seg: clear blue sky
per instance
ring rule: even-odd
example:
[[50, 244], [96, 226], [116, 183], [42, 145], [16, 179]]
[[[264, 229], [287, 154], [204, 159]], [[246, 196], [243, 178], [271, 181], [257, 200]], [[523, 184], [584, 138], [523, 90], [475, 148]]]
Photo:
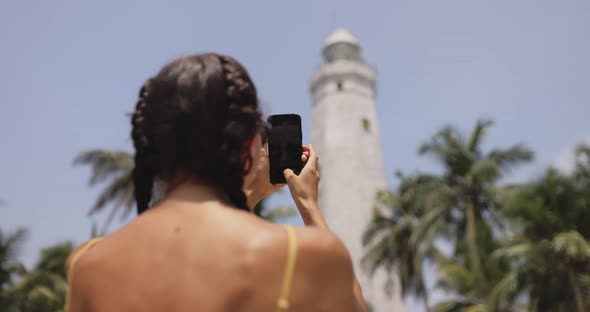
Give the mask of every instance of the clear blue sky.
[[[436, 169], [432, 161], [416, 157], [417, 146], [443, 125], [452, 123], [468, 131], [479, 117], [492, 118], [497, 122], [486, 143], [488, 147], [523, 142], [536, 151], [536, 162], [514, 173], [513, 179], [521, 180], [538, 176], [545, 166], [555, 163], [577, 140], [590, 136], [590, 1], [578, 1], [262, 1], [27, 1], [5, 0], [0, 3], [0, 196], [8, 204], [0, 207], [0, 228], [7, 230], [22, 226], [31, 227], [32, 233], [23, 255], [29, 265], [34, 261], [41, 246], [70, 238], [79, 243], [88, 237], [92, 220], [85, 216], [98, 191], [87, 187], [88, 169], [71, 167], [72, 158], [81, 150], [92, 148], [130, 149], [128, 113], [132, 110], [140, 84], [166, 62], [181, 54], [214, 51], [231, 54], [245, 64], [259, 88], [267, 113], [297, 112], [302, 115], [305, 127], [310, 124], [309, 78], [320, 63], [320, 49], [323, 41], [335, 27], [349, 28], [360, 39], [366, 59], [378, 69], [378, 110], [387, 172]], [[274, 202], [288, 203], [285, 195]]]

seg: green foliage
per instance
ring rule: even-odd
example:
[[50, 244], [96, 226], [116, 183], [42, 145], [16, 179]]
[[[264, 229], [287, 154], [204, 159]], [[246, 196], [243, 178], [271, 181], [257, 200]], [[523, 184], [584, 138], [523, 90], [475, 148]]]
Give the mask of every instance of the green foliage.
[[[380, 267], [389, 272], [397, 272], [401, 281], [402, 294], [418, 296], [427, 302], [428, 294], [422, 274], [422, 268], [426, 262], [434, 263], [438, 269], [437, 286], [451, 293], [455, 299], [433, 306], [434, 311], [482, 311], [487, 296], [509, 268], [507, 261], [493, 261], [487, 256], [499, 246], [498, 240], [504, 232], [505, 225], [500, 216], [500, 200], [514, 189], [497, 186], [497, 182], [513, 168], [532, 159], [532, 152], [521, 145], [515, 145], [505, 149], [495, 148], [484, 154], [480, 145], [493, 122], [484, 120], [477, 122], [468, 140], [452, 126], [445, 127], [420, 147], [419, 154], [432, 156], [443, 168], [442, 175], [417, 173], [410, 176], [398, 175], [400, 182], [398, 189], [388, 196], [389, 202], [377, 201], [377, 206], [387, 206], [386, 213], [378, 208], [365, 234], [364, 242], [368, 249], [364, 261], [370, 274]], [[435, 240], [445, 240], [453, 245], [451, 256], [445, 256], [437, 247]]]
[[297, 211], [293, 208], [289, 206], [283, 206], [270, 209], [267, 207], [265, 198], [257, 204], [253, 210], [254, 214], [268, 221], [272, 222], [276, 222], [284, 218], [292, 217], [297, 215]]
[[549, 169], [544, 176], [524, 187], [518, 192], [507, 198], [504, 213], [512, 223], [516, 235], [493, 253], [493, 258], [508, 260], [511, 264], [511, 272], [504, 277], [505, 282], [497, 285], [490, 299], [490, 307], [495, 309], [499, 304], [514, 302], [515, 298], [528, 298], [528, 308], [533, 311], [590, 311], [590, 227], [590, 177], [588, 169], [590, 165], [589, 148], [581, 145], [577, 151], [576, 169], [572, 175], [565, 175], [553, 169]]
[[[540, 178], [522, 185], [498, 185], [498, 181], [513, 168], [531, 159], [532, 152], [520, 145], [483, 152], [481, 148], [482, 141], [492, 124], [488, 121], [479, 121], [467, 139], [453, 127], [445, 127], [420, 147], [420, 154], [431, 156], [443, 166], [442, 174], [417, 173], [407, 176], [397, 173], [400, 183], [394, 192], [378, 192], [371, 222], [361, 239], [367, 250], [362, 262], [364, 269], [370, 274], [385, 274], [389, 277], [383, 289], [393, 295], [394, 279], [399, 278], [402, 295], [421, 298], [430, 312], [530, 311], [581, 312], [590, 310], [590, 146], [578, 146], [574, 173], [565, 174], [551, 168]], [[67, 286], [63, 267], [73, 247], [69, 242], [43, 248], [35, 265], [30, 271], [19, 262], [18, 253], [28, 234], [24, 228], [10, 232], [0, 231], [0, 312], [35, 311], [63, 311]], [[112, 205], [103, 233], [115, 214], [126, 216], [133, 208], [132, 156], [126, 152], [94, 150], [81, 153], [73, 163], [92, 167], [89, 185], [105, 184], [89, 214], [94, 214]], [[429, 291], [423, 271], [428, 262], [437, 268], [435, 286], [449, 294], [445, 300], [429, 305]], [[289, 207], [268, 209], [262, 201], [254, 210], [255, 214], [271, 221], [295, 215], [297, 210]], [[451, 243], [451, 251], [440, 251], [440, 240]], [[93, 226], [93, 234], [101, 233]]]
[[432, 308], [432, 312], [488, 312], [484, 304], [480, 302], [472, 301], [459, 298], [454, 300], [444, 301], [437, 304]]
[[46, 248], [41, 251], [40, 259], [32, 270], [28, 271], [16, 258], [18, 250], [24, 241], [27, 231], [20, 229], [6, 236], [0, 230], [0, 270], [2, 274], [2, 280], [0, 284], [0, 311], [12, 312], [63, 311], [67, 286], [64, 270], [66, 260], [72, 250], [72, 243], [63, 243]]
[[[396, 197], [393, 193], [382, 192], [377, 196], [378, 206], [374, 210], [372, 221], [363, 236], [363, 245], [370, 247], [362, 260], [363, 267], [373, 276], [379, 268], [383, 268], [389, 275], [385, 287], [387, 292], [391, 295], [393, 291], [393, 281], [394, 271], [399, 276], [403, 295], [410, 294], [427, 300], [425, 282], [422, 270], [422, 263], [429, 257], [428, 249], [417, 244], [425, 239], [419, 235], [427, 235], [418, 232], [418, 216], [413, 213], [409, 206], [403, 204], [408, 202], [405, 196]], [[384, 207], [398, 206], [406, 213], [400, 213], [386, 214]]]
[[122, 218], [126, 218], [132, 212], [135, 206], [134, 195], [134, 186], [132, 177], [132, 173], [134, 166], [134, 160], [132, 155], [124, 151], [113, 151], [107, 150], [96, 149], [82, 152], [74, 159], [74, 165], [86, 165], [91, 167], [91, 175], [89, 181], [90, 186], [101, 184], [105, 185], [94, 204], [89, 210], [88, 214], [92, 215], [104, 210], [107, 206], [113, 205], [107, 219], [103, 226], [102, 235], [106, 232], [115, 215], [119, 214]]
[[16, 231], [9, 233], [5, 233], [0, 228], [0, 307], [7, 306], [10, 300], [10, 298], [6, 292], [12, 285], [18, 277], [26, 272], [25, 267], [18, 261], [17, 256], [29, 232], [24, 229], [17, 229]]

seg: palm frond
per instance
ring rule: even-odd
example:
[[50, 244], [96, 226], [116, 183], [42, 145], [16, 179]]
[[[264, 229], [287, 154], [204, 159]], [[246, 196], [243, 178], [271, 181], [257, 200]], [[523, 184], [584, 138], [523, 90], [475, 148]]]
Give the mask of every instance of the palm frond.
[[91, 166], [92, 173], [89, 181], [89, 185], [94, 185], [107, 179], [113, 176], [123, 175], [133, 170], [134, 164], [133, 156], [127, 152], [123, 151], [113, 151], [107, 150], [95, 149], [93, 150], [85, 151], [78, 154], [74, 160], [74, 165], [87, 165]]
[[94, 205], [87, 214], [92, 215], [101, 210], [109, 203], [114, 201], [116, 206], [123, 206], [129, 210], [133, 207], [134, 203], [133, 198], [133, 188], [132, 173], [130, 172], [120, 176], [109, 184], [99, 195]]
[[386, 216], [378, 209], [373, 209], [373, 217], [367, 228], [363, 234], [362, 239], [363, 246], [369, 245], [375, 238], [378, 234], [385, 232], [392, 229], [396, 224], [393, 218]]
[[271, 210], [267, 212], [266, 211], [262, 214], [262, 218], [263, 218], [269, 221], [274, 222], [279, 221], [277, 220], [290, 217], [298, 215], [297, 214], [297, 210], [294, 208], [290, 206], [281, 206], [283, 207], [278, 207]]
[[478, 120], [469, 140], [467, 145], [467, 149], [473, 154], [477, 153], [482, 139], [485, 135], [487, 129], [493, 125], [493, 121], [489, 120]]
[[580, 185], [580, 187], [587, 190], [590, 189], [590, 146], [582, 144], [576, 148], [576, 153], [574, 177]]
[[483, 160], [476, 162], [470, 169], [465, 178], [469, 183], [473, 183], [477, 180], [477, 183], [486, 183], [490, 184], [494, 182], [499, 178], [501, 173], [497, 163], [490, 159], [483, 159]]
[[395, 206], [398, 201], [395, 193], [385, 190], [383, 191], [378, 191], [375, 198], [376, 202], [379, 206], [391, 207]]
[[491, 255], [492, 259], [497, 260], [514, 260], [521, 259], [525, 257], [530, 254], [532, 246], [530, 242], [526, 242], [524, 243], [520, 243], [496, 249]]
[[447, 290], [455, 291], [461, 294], [467, 294], [475, 289], [475, 284], [477, 280], [473, 273], [467, 267], [462, 265], [455, 262], [449, 262], [451, 263], [439, 264], [438, 269], [439, 275], [437, 283], [437, 287]]
[[496, 163], [499, 168], [504, 171], [509, 170], [514, 167], [521, 164], [533, 160], [533, 152], [522, 144], [518, 144], [506, 149], [494, 149], [490, 152], [486, 158]]
[[418, 246], [427, 241], [425, 238], [439, 229], [436, 223], [440, 222], [442, 215], [446, 213], [446, 210], [444, 206], [439, 206], [441, 207], [436, 207], [427, 212], [425, 215], [420, 218], [420, 222], [417, 222], [416, 227], [411, 236], [409, 241], [410, 245], [414, 246]]
[[519, 281], [519, 276], [518, 272], [514, 271], [505, 275], [494, 287], [491, 293], [487, 299], [487, 306], [490, 311], [503, 311], [508, 310], [507, 308], [513, 305], [515, 300], [519, 294], [525, 290], [520, 288], [522, 287]]
[[74, 247], [72, 242], [64, 242], [45, 248], [41, 250], [41, 256], [38, 262], [35, 267], [36, 270], [48, 272], [58, 275], [60, 275], [65, 278], [65, 274], [64, 270], [65, 264]]
[[558, 253], [566, 256], [571, 259], [582, 260], [590, 261], [590, 246], [587, 240], [583, 237], [576, 231], [570, 231], [568, 232], [560, 233], [554, 237], [551, 243], [552, 248]]
[[443, 164], [448, 171], [461, 174], [467, 171], [470, 165], [474, 160], [473, 155], [467, 151], [464, 141], [460, 133], [454, 128], [449, 126], [444, 128], [435, 135], [429, 142], [425, 143], [420, 147], [419, 152], [420, 155], [430, 155]]
[[486, 310], [484, 304], [464, 299], [459, 299], [455, 300], [450, 300], [439, 303], [432, 307], [431, 311], [434, 312], [485, 312]]
[[575, 154], [578, 156], [584, 156], [588, 158], [590, 161], [590, 146], [585, 144], [581, 144], [576, 147], [576, 149]]
[[33, 271], [26, 275], [16, 284], [4, 291], [8, 297], [12, 299], [14, 308], [18, 311], [54, 311], [59, 309], [65, 305], [65, 296], [67, 289], [67, 284], [65, 278], [59, 275], [43, 271]]
[[576, 277], [577, 286], [580, 288], [581, 292], [584, 297], [584, 301], [588, 303], [590, 303], [590, 274], [586, 273], [587, 274], [577, 274]]
[[29, 232], [26, 228], [18, 228], [13, 232], [5, 233], [0, 230], [0, 261], [7, 261], [11, 262], [16, 260], [16, 258], [20, 252], [24, 241], [28, 238]]
[[487, 307], [483, 304], [475, 304], [468, 307], [466, 307], [464, 311], [467, 312], [486, 312], [488, 311]]
[[389, 236], [385, 236], [373, 244], [368, 250], [361, 260], [361, 264], [364, 270], [368, 272], [370, 276], [374, 275], [378, 268], [383, 267], [393, 267], [397, 262], [398, 264], [398, 259], [392, 247], [391, 240]]

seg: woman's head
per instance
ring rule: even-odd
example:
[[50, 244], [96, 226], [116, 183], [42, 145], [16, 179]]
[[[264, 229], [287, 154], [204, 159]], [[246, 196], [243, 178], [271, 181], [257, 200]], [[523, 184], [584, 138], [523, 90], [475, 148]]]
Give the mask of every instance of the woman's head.
[[139, 213], [147, 209], [152, 197], [152, 191], [155, 177], [170, 183], [180, 179], [197, 180], [224, 191], [235, 206], [242, 209], [248, 209], [242, 187], [245, 176], [259, 158], [255, 153], [260, 151], [260, 141], [256, 135], [260, 123], [261, 115], [258, 109], [258, 100], [255, 86], [243, 66], [231, 57], [215, 54], [202, 54], [179, 58], [164, 66], [157, 76], [148, 79], [141, 89], [135, 111], [132, 116], [132, 136], [136, 152], [133, 176], [135, 187], [135, 196]]

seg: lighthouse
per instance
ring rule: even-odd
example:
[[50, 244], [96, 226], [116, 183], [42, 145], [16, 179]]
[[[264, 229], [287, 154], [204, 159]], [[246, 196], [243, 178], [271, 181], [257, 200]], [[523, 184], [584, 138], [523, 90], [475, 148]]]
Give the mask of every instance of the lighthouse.
[[337, 29], [325, 41], [322, 51], [322, 63], [310, 81], [310, 91], [312, 99], [312, 115], [311, 142], [320, 157], [319, 169], [321, 176], [319, 195], [319, 203], [321, 211], [330, 227], [343, 241], [352, 256], [355, 271], [366, 299], [377, 312], [405, 311], [397, 281], [395, 294], [388, 298], [383, 289], [386, 271], [378, 270], [372, 279], [361, 269], [361, 259], [365, 252], [361, 241], [363, 233], [371, 219], [377, 191], [387, 190], [376, 109], [376, 71], [364, 61], [359, 41], [346, 29]]

